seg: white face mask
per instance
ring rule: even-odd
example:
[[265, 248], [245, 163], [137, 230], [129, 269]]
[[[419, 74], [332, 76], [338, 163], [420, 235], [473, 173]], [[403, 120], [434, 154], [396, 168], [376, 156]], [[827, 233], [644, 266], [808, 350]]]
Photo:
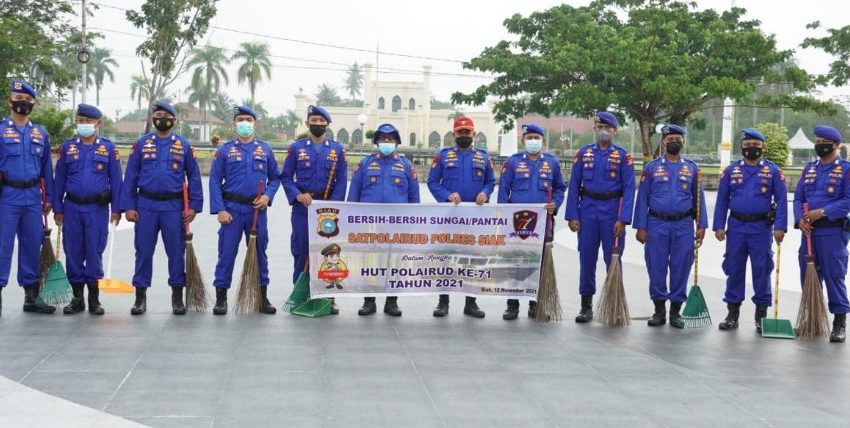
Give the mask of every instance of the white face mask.
[[543, 143], [542, 139], [528, 139], [524, 140], [524, 145], [526, 152], [532, 154], [536, 154], [540, 152], [542, 148], [542, 143]]

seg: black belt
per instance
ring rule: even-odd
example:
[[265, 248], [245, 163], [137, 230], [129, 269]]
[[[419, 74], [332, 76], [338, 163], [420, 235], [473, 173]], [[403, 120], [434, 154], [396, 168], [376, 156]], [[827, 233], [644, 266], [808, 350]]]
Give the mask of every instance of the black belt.
[[819, 228], [836, 228], [843, 227], [845, 220], [844, 218], [836, 220], [830, 221], [824, 217], [812, 223], [812, 227]]
[[112, 197], [112, 193], [111, 189], [95, 195], [87, 197], [79, 197], [69, 193], [65, 197], [72, 202], [79, 205], [87, 205], [96, 204], [100, 206], [104, 206], [108, 205], [111, 201]]
[[319, 200], [326, 200], [324, 191], [310, 191], [302, 190], [302, 193], [306, 193], [310, 195], [312, 199]]
[[660, 219], [666, 221], [677, 221], [689, 217], [693, 216], [694, 214], [693, 210], [691, 210], [684, 212], [670, 215], [661, 213], [651, 209], [649, 209], [649, 215]]
[[6, 179], [2, 180], [2, 185], [20, 189], [25, 189], [33, 187], [38, 185], [40, 178], [24, 181], [18, 181]]
[[223, 192], [223, 196], [224, 200], [228, 201], [242, 204], [247, 205], [253, 205], [254, 201], [257, 198], [253, 196], [244, 196], [229, 192]]
[[163, 193], [159, 193], [149, 192], [139, 187], [138, 194], [148, 199], [156, 201], [168, 201], [178, 199], [180, 199], [184, 196], [182, 191]]
[[769, 221], [770, 217], [769, 213], [755, 214], [746, 214], [740, 213], [733, 211], [730, 212], [731, 217], [739, 221], [744, 222], [750, 222]]
[[608, 200], [617, 198], [621, 197], [623, 193], [621, 189], [615, 191], [607, 192], [593, 192], [582, 188], [580, 191], [580, 195], [589, 197], [594, 199], [603, 200]]

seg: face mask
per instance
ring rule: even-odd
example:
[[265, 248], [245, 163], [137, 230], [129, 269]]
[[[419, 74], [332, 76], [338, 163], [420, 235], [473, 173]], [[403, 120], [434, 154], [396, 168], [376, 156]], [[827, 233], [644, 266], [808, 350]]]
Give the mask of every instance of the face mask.
[[76, 129], [77, 134], [83, 137], [89, 137], [95, 134], [96, 130], [94, 124], [77, 124]]
[[254, 122], [242, 121], [241, 122], [237, 122], [236, 127], [236, 132], [240, 137], [246, 138], [250, 136], [254, 133]]
[[472, 137], [466, 136], [461, 136], [463, 137], [458, 137], [455, 139], [456, 143], [460, 148], [465, 149], [471, 146], [473, 140]]
[[525, 151], [531, 154], [536, 154], [540, 152], [542, 147], [542, 139], [528, 139], [524, 141]]
[[12, 110], [16, 113], [26, 116], [30, 114], [35, 104], [26, 100], [14, 100], [10, 103], [12, 103]]
[[596, 131], [595, 136], [597, 141], [600, 142], [607, 142], [611, 141], [612, 137], [612, 135], [610, 131], [606, 130], [599, 130], [601, 131]]
[[742, 149], [742, 155], [748, 160], [753, 161], [758, 159], [762, 156], [763, 150], [762, 148], [754, 147], [747, 147]]
[[315, 137], [320, 137], [325, 134], [327, 129], [327, 125], [322, 125], [313, 124], [309, 125], [309, 130], [311, 134]]
[[830, 143], [823, 143], [819, 144], [815, 144], [815, 149], [818, 157], [824, 157], [828, 156], [833, 153], [834, 149], [834, 145]]
[[162, 132], [165, 132], [171, 129], [174, 125], [174, 119], [166, 117], [153, 118], [153, 123], [156, 129]]
[[683, 145], [683, 143], [677, 141], [675, 142], [667, 142], [665, 145], [665, 149], [668, 154], [675, 155], [679, 154]]
[[396, 144], [394, 143], [378, 143], [378, 148], [379, 150], [384, 156], [388, 156], [394, 152], [396, 148]]

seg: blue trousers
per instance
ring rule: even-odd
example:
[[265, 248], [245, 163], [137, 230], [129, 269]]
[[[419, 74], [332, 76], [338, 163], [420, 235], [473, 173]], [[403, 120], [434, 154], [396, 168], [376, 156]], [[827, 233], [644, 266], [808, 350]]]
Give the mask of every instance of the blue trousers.
[[298, 201], [292, 206], [291, 225], [292, 229], [291, 240], [291, 252], [294, 258], [293, 275], [293, 284], [296, 282], [301, 272], [309, 269], [309, 243], [307, 219], [307, 211], [305, 206]]
[[160, 231], [168, 259], [168, 269], [169, 273], [168, 282], [169, 286], [185, 286], [185, 249], [183, 220], [183, 214], [181, 210], [167, 211], [157, 211], [139, 208], [139, 220], [135, 226], [135, 249], [136, 255], [135, 272], [132, 282], [133, 286], [146, 288], [151, 286], [153, 257]]
[[[578, 245], [580, 265], [580, 272], [579, 293], [583, 296], [593, 296], [596, 292], [596, 268], [600, 243], [603, 251], [603, 259], [606, 265], [606, 269], [610, 267], [614, 242], [613, 227], [617, 220], [616, 218], [601, 220], [581, 217], [578, 238]], [[625, 243], [625, 233], [619, 240], [620, 253], [622, 256]]]
[[[645, 258], [650, 280], [650, 299], [657, 300], [684, 302], [687, 298], [687, 282], [694, 259], [694, 240], [693, 219], [688, 218], [673, 222], [666, 221], [650, 217], [648, 227], [648, 239], [645, 245]], [[669, 290], [667, 286], [667, 278], [668, 270], [670, 275]]]
[[772, 294], [770, 286], [770, 276], [774, 267], [772, 247], [772, 233], [748, 234], [731, 230], [727, 232], [726, 249], [722, 266], [724, 272], [727, 276], [725, 296], [723, 302], [736, 304], [744, 301], [745, 297], [746, 263], [748, 257], [751, 265], [754, 294], [752, 300], [754, 304], [762, 306], [772, 306]]
[[[215, 271], [214, 287], [228, 289], [231, 285], [234, 266], [240, 243], [244, 235], [247, 244], [253, 220], [253, 212], [241, 212], [235, 211], [227, 211], [232, 215], [233, 221], [227, 225], [221, 225], [219, 230], [218, 253], [218, 259]], [[267, 210], [259, 211], [257, 226], [257, 250], [260, 273], [260, 285], [266, 287], [269, 283], [269, 277], [267, 253], [268, 241]]]
[[17, 279], [19, 286], [28, 286], [39, 283], [40, 271], [40, 250], [44, 235], [44, 230], [42, 222], [41, 204], [36, 204], [25, 206], [2, 204], [0, 208], [0, 287], [4, 287], [8, 284], [15, 239], [16, 235], [18, 240], [18, 258]]
[[66, 265], [69, 282], [74, 285], [80, 285], [85, 284], [96, 285], [99, 279], [103, 278], [102, 254], [106, 246], [108, 234], [109, 208], [105, 207], [91, 211], [82, 211], [72, 204], [66, 204], [65, 208], [63, 230], [63, 246], [66, 256]]
[[[833, 233], [812, 236], [813, 252], [815, 263], [821, 283], [825, 282], [828, 300], [829, 311], [834, 314], [842, 314], [850, 312], [850, 308], [845, 281], [847, 270], [848, 256], [847, 243], [842, 236], [841, 229], [835, 228]], [[804, 281], [806, 267], [807, 241], [804, 235], [798, 255], [801, 277], [801, 285]]]

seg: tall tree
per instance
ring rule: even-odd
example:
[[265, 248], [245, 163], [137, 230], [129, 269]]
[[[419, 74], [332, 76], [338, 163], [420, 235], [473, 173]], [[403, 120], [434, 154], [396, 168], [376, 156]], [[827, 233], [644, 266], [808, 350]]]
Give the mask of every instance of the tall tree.
[[356, 62], [347, 70], [348, 76], [344, 83], [344, 87], [350, 96], [352, 101], [354, 101], [356, 96], [361, 95], [361, 90], [363, 83], [363, 75], [360, 66]]
[[226, 94], [222, 92], [216, 92], [213, 96], [211, 102], [211, 107], [213, 115], [226, 123], [230, 121], [232, 117], [235, 101]]
[[[657, 124], [664, 122], [684, 124], [696, 113], [708, 107], [707, 101], [729, 97], [736, 100], [747, 100], [759, 83], [788, 82], [798, 91], [808, 91], [814, 86], [807, 72], [791, 66], [780, 73], [771, 68], [789, 59], [793, 52], [777, 50], [775, 36], [762, 33], [758, 21], [743, 20], [744, 9], [736, 8], [720, 13], [714, 10], [697, 10], [695, 3], [669, 0], [594, 0], [588, 6], [574, 7], [565, 4], [526, 16], [517, 14], [505, 20], [504, 25], [517, 40], [499, 42], [463, 65], [467, 68], [497, 74], [492, 83], [481, 86], [470, 94], [454, 93], [453, 102], [481, 105], [489, 95], [498, 97], [494, 110], [496, 119], [512, 125], [513, 118], [529, 113], [589, 116], [596, 110], [611, 108], [622, 118], [626, 116], [638, 122], [645, 158], [652, 158], [651, 137]], [[825, 104], [804, 95], [782, 95], [768, 94], [754, 101], [761, 106], [826, 109]]]
[[100, 106], [100, 93], [106, 78], [110, 81], [114, 83], [114, 75], [112, 67], [119, 67], [118, 63], [111, 56], [111, 50], [103, 48], [95, 48], [92, 53], [90, 60], [87, 64], [87, 73], [90, 75], [96, 89], [96, 104]]
[[[183, 73], [186, 60], [186, 49], [191, 49], [201, 38], [208, 28], [210, 19], [216, 15], [216, 0], [172, 0], [168, 1], [146, 0], [138, 10], [127, 10], [126, 15], [129, 22], [137, 28], [142, 29], [148, 34], [148, 38], [137, 47], [136, 53], [150, 62], [150, 76], [143, 72], [148, 83], [149, 93], [158, 94]], [[153, 104], [153, 96], [148, 103], [148, 112]], [[146, 125], [146, 132], [150, 130], [150, 121]]]
[[255, 109], [255, 96], [256, 88], [263, 79], [264, 73], [266, 79], [271, 79], [271, 70], [270, 53], [268, 44], [260, 42], [242, 42], [239, 49], [232, 57], [231, 60], [243, 60], [237, 71], [238, 82], [242, 83], [247, 81], [251, 95], [249, 106]]
[[332, 106], [337, 104], [341, 101], [336, 89], [328, 84], [321, 84], [317, 89], [317, 93], [315, 94], [317, 101], [316, 101], [318, 105], [328, 106]]
[[[197, 102], [204, 113], [204, 121], [209, 127], [209, 112], [211, 108], [212, 99], [219, 90], [222, 82], [229, 84], [229, 77], [223, 65], [230, 62], [222, 48], [209, 46], [203, 48], [192, 50], [192, 55], [187, 65], [189, 68], [194, 67], [192, 77], [192, 83], [190, 87], [192, 94], [197, 96], [194, 102]], [[190, 95], [190, 102], [192, 102]]]
[[[834, 56], [835, 60], [830, 64], [830, 68], [827, 74], [818, 77], [818, 82], [822, 84], [831, 84], [835, 86], [844, 86], [850, 79], [850, 25], [839, 28], [827, 30], [828, 35], [820, 37], [809, 37], [804, 40], [802, 47], [807, 48], [811, 47], [818, 48]], [[816, 29], [820, 28], [820, 22], [816, 21], [807, 25], [808, 29]]]

